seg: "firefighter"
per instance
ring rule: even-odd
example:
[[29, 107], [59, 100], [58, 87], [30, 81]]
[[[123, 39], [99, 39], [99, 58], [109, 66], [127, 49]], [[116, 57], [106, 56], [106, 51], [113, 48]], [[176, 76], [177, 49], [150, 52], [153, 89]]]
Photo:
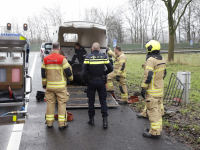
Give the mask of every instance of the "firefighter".
[[[112, 72], [113, 68], [106, 55], [99, 53], [100, 49], [100, 47], [99, 43], [94, 43], [92, 47], [92, 54], [86, 56], [83, 66], [83, 76], [84, 80], [87, 85], [87, 95], [89, 99], [88, 104], [89, 102], [89, 108], [88, 112], [89, 118], [88, 124], [92, 126], [94, 126], [95, 106], [94, 108], [95, 99], [95, 95], [96, 91], [98, 92], [100, 104], [101, 104], [101, 111], [103, 119], [103, 127], [105, 130], [108, 126], [107, 117], [108, 116], [107, 109], [108, 109], [107, 106], [106, 101], [107, 93], [105, 84], [106, 80], [105, 76], [109, 73]], [[107, 69], [105, 71], [105, 65]]]
[[143, 135], [144, 137], [151, 138], [159, 138], [162, 130], [162, 117], [161, 106], [163, 98], [164, 79], [166, 72], [166, 66], [164, 58], [160, 55], [160, 49], [161, 47], [159, 42], [154, 40], [150, 40], [146, 45], [147, 50], [149, 54], [149, 56], [145, 64], [145, 68], [143, 82], [141, 86], [142, 87], [141, 94], [144, 99], [145, 99], [145, 103], [147, 110], [147, 114], [150, 121], [151, 127], [150, 129], [147, 128], [145, 133], [144, 131]]
[[[113, 59], [111, 55], [108, 55], [109, 59], [110, 62], [113, 67]], [[108, 46], [107, 44], [106, 54], [108, 50], [109, 52], [109, 50], [112, 51], [109, 44]]]
[[121, 104], [126, 104], [128, 100], [128, 94], [126, 84], [126, 63], [127, 59], [123, 52], [122, 50], [121, 52], [121, 48], [120, 46], [116, 46], [113, 53], [111, 50], [107, 51], [107, 55], [108, 54], [114, 57], [114, 71], [109, 74], [108, 75], [107, 84], [108, 92], [110, 92], [113, 96], [114, 94], [114, 88], [112, 80], [115, 79], [119, 82], [119, 87], [121, 94], [121, 101], [120, 99], [118, 103]]
[[54, 43], [53, 44], [53, 50], [50, 55], [49, 55], [45, 57], [41, 68], [42, 78], [42, 84], [44, 89], [46, 89], [45, 97], [47, 101], [46, 120], [46, 122], [49, 129], [53, 126], [55, 108], [56, 98], [58, 102], [58, 119], [59, 129], [62, 130], [68, 127], [67, 122], [66, 102], [68, 101], [69, 97], [69, 93], [67, 92], [66, 81], [66, 76], [71, 82], [73, 79], [72, 70], [70, 65], [65, 57], [59, 54], [60, 49], [60, 45], [58, 42]]
[[87, 53], [84, 47], [82, 46], [78, 43], [76, 43], [75, 46], [75, 53], [72, 59], [71, 64], [73, 64], [75, 62], [76, 58], [77, 58], [80, 64], [83, 64], [85, 57], [87, 54]]
[[[136, 114], [138, 118], [147, 118], [147, 111], [146, 104], [145, 106], [141, 113]], [[163, 117], [164, 115], [164, 106], [162, 102], [161, 107], [161, 111]], [[148, 59], [151, 55], [151, 53], [148, 53], [146, 58], [146, 62]], [[142, 67], [145, 71], [145, 64], [143, 64]], [[164, 79], [167, 73], [165, 69], [165, 71], [164, 78], [162, 79]]]

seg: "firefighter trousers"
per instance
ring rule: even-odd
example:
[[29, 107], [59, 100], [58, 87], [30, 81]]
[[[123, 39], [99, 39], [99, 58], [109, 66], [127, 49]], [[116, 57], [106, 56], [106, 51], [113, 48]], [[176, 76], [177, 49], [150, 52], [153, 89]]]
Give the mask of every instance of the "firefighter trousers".
[[[128, 101], [128, 94], [127, 90], [126, 81], [125, 77], [120, 77], [119, 86], [119, 87], [121, 94], [121, 101]], [[111, 72], [109, 75], [108, 73], [107, 84], [108, 91], [113, 92], [114, 90], [114, 86], [112, 81], [115, 80], [116, 76], [114, 73], [115, 72]]]
[[45, 96], [47, 103], [46, 118], [46, 122], [48, 126], [52, 126], [54, 121], [55, 107], [56, 99], [58, 102], [58, 121], [59, 127], [61, 127], [67, 125], [67, 116], [66, 107], [66, 103], [69, 99], [69, 92], [68, 94], [67, 89], [66, 87], [64, 88], [47, 88], [45, 95]]
[[162, 98], [164, 97], [155, 97], [148, 94], [146, 96], [146, 102], [147, 114], [150, 121], [151, 127], [150, 131], [149, 132], [150, 134], [155, 135], [160, 135], [160, 134], [162, 130], [162, 114], [161, 110]]
[[[145, 106], [141, 113], [142, 116], [147, 117], [147, 111], [146, 104]], [[164, 106], [162, 102], [161, 104], [161, 113], [163, 117], [164, 115]]]

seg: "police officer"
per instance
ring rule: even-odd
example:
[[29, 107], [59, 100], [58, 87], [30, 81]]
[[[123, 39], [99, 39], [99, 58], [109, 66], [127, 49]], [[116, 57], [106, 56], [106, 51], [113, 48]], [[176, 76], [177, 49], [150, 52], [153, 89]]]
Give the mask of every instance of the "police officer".
[[[113, 67], [113, 59], [111, 55], [108, 55], [109, 59], [110, 62]], [[106, 54], [108, 51], [112, 51], [109, 44], [108, 46], [107, 44]]]
[[112, 80], [115, 79], [119, 82], [119, 86], [121, 94], [121, 100], [117, 103], [122, 104], [126, 104], [128, 100], [128, 94], [126, 84], [126, 78], [125, 80], [126, 74], [126, 65], [127, 59], [123, 52], [122, 50], [121, 52], [121, 48], [120, 46], [116, 46], [113, 53], [111, 50], [107, 51], [107, 55], [108, 54], [114, 57], [114, 71], [109, 74], [108, 73], [107, 86], [108, 90], [113, 96], [114, 94], [114, 86]]
[[45, 57], [41, 67], [42, 81], [43, 88], [46, 89], [45, 97], [47, 101], [46, 120], [46, 122], [49, 129], [53, 126], [55, 108], [56, 98], [58, 102], [58, 119], [59, 129], [62, 130], [68, 127], [67, 122], [66, 102], [68, 101], [69, 97], [69, 93], [67, 92], [66, 77], [71, 81], [73, 80], [72, 70], [70, 65], [65, 57], [59, 54], [60, 49], [60, 45], [58, 42], [54, 43], [53, 44], [53, 50], [50, 55], [49, 55]]
[[82, 46], [78, 43], [76, 43], [75, 46], [75, 53], [72, 59], [71, 64], [73, 64], [75, 62], [76, 58], [77, 58], [80, 64], [83, 64], [85, 57], [87, 53], [84, 47]]
[[154, 40], [150, 40], [146, 45], [147, 50], [149, 54], [149, 56], [145, 64], [145, 68], [143, 82], [141, 86], [142, 87], [141, 94], [144, 99], [145, 99], [145, 103], [147, 110], [147, 114], [150, 121], [151, 127], [149, 130], [147, 127], [146, 132], [142, 133], [144, 137], [151, 138], [159, 138], [162, 130], [162, 115], [161, 106], [163, 98], [163, 92], [164, 84], [163, 80], [166, 74], [166, 66], [164, 58], [160, 55], [160, 49], [161, 47], [159, 42]]
[[[106, 87], [105, 85], [106, 79], [104, 79], [104, 76], [111, 72], [112, 72], [113, 68], [108, 59], [106, 55], [99, 53], [100, 49], [100, 47], [99, 43], [94, 43], [92, 47], [92, 54], [86, 56], [83, 66], [83, 76], [84, 80], [87, 85], [87, 95], [89, 99], [89, 108], [88, 112], [89, 118], [88, 124], [92, 126], [94, 126], [95, 106], [94, 107], [95, 100], [95, 96], [96, 90], [98, 93], [101, 106], [101, 111], [103, 119], [103, 128], [105, 128], [105, 130], [108, 126], [107, 117], [108, 116], [107, 109], [106, 99], [107, 95]], [[106, 67], [108, 69], [105, 69], [105, 65]]]

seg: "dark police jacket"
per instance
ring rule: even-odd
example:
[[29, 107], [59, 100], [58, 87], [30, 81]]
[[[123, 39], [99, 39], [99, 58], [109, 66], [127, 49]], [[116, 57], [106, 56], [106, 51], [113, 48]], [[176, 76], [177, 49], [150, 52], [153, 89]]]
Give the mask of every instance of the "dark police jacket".
[[113, 68], [111, 64], [106, 55], [105, 55], [101, 53], [100, 54], [98, 50], [94, 50], [92, 53], [92, 54], [87, 55], [84, 61], [83, 68], [83, 78], [86, 84], [90, 83], [88, 79], [89, 78], [90, 80], [95, 79], [101, 79], [108, 74], [113, 71]]
[[75, 53], [73, 57], [71, 62], [73, 63], [76, 59], [77, 58], [80, 64], [83, 64], [84, 59], [87, 53], [84, 47], [80, 46], [80, 49], [75, 49]]

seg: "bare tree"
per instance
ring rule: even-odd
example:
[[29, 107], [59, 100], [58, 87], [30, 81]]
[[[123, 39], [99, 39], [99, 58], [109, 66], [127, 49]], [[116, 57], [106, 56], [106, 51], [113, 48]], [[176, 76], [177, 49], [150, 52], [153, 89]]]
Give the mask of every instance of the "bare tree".
[[185, 12], [187, 7], [192, 0], [184, 0], [185, 4], [181, 13], [179, 17], [178, 15], [177, 22], [175, 22], [175, 19], [173, 14], [174, 14], [177, 8], [181, 1], [182, 0], [175, 0], [173, 4], [172, 0], [162, 0], [164, 3], [167, 9], [168, 13], [168, 24], [169, 28], [168, 26], [169, 34], [169, 46], [168, 61], [174, 61], [174, 47], [175, 33], [181, 19]]

